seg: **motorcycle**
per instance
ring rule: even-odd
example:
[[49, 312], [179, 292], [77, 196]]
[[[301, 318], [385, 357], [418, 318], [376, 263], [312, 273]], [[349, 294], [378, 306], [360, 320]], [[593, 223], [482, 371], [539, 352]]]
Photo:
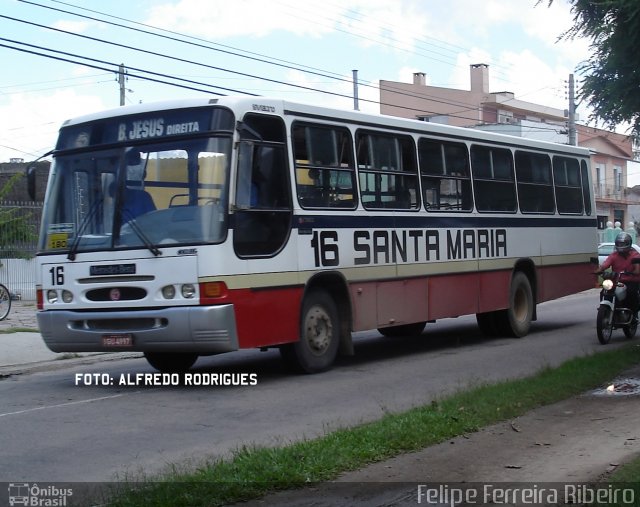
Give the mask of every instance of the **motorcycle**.
[[[597, 336], [599, 341], [602, 345], [609, 343], [614, 329], [622, 329], [626, 338], [631, 339], [635, 336], [638, 325], [637, 315], [625, 305], [628, 288], [626, 284], [620, 281], [621, 275], [628, 274], [623, 272], [605, 272], [603, 275], [602, 288], [600, 294], [600, 302], [598, 308], [596, 325], [597, 329]], [[635, 259], [631, 262], [635, 263], [640, 263], [640, 259], [636, 262]]]

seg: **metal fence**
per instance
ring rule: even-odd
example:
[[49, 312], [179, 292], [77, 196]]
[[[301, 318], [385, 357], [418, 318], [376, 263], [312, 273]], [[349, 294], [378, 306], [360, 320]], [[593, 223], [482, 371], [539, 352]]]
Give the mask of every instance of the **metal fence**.
[[37, 245], [37, 238], [40, 226], [42, 207], [42, 203], [26, 201], [0, 201], [0, 282], [7, 287], [15, 299], [35, 300], [36, 269], [35, 256]]

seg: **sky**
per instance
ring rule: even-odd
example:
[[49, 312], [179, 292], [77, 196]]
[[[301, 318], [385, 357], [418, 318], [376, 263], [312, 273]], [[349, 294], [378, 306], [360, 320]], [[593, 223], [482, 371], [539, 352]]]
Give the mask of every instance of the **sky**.
[[[360, 111], [379, 112], [379, 80], [412, 82], [414, 72], [425, 72], [428, 85], [470, 90], [469, 65], [479, 63], [488, 64], [490, 92], [511, 91], [517, 99], [567, 110], [567, 80], [590, 55], [588, 40], [564, 40], [560, 36], [574, 24], [568, 1], [526, 0], [165, 0], [0, 0], [0, 163], [16, 158], [32, 161], [53, 148], [58, 129], [65, 119], [121, 105], [118, 66], [126, 66], [125, 104], [149, 103], [158, 100], [222, 95], [253, 94], [349, 109], [353, 108], [353, 70], [357, 70]], [[585, 123], [590, 112], [580, 104], [578, 114]]]

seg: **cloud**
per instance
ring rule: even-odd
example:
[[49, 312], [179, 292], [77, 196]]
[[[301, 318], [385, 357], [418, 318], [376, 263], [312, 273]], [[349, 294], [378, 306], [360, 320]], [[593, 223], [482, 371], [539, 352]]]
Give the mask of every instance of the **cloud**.
[[555, 52], [556, 57], [569, 61], [578, 62], [586, 60], [590, 53], [589, 47], [590, 41], [583, 38], [576, 38], [569, 40], [563, 36], [574, 24], [570, 6], [565, 0], [555, 0], [550, 7], [546, 1], [532, 9], [521, 21], [524, 32], [538, 43]]
[[345, 0], [338, 2], [283, 0], [276, 2], [260, 0], [237, 0], [233, 2], [212, 2], [208, 0], [181, 0], [153, 6], [145, 22], [151, 25], [214, 40], [245, 36], [262, 37], [278, 32], [293, 34], [297, 36], [317, 38], [331, 33], [346, 34], [353, 37], [361, 47], [382, 46], [395, 50], [412, 50], [418, 38], [427, 31], [427, 16], [422, 5], [412, 0], [393, 2], [386, 0]]
[[89, 95], [81, 95], [70, 89], [56, 91], [51, 94], [25, 94], [21, 93], [9, 95], [0, 107], [0, 162], [5, 162], [12, 158], [23, 158], [28, 161], [36, 158], [54, 147], [57, 134], [62, 122], [72, 117], [105, 109], [105, 105], [98, 97]]
[[342, 22], [344, 27], [337, 23], [337, 28], [344, 28], [350, 34], [358, 38], [358, 42], [362, 47], [381, 46], [391, 51], [411, 51], [415, 50], [424, 34], [428, 32], [428, 13], [422, 6], [410, 1], [394, 2], [389, 2], [385, 0], [376, 0], [362, 1], [352, 0], [349, 4], [348, 14], [344, 14]]
[[91, 25], [91, 22], [81, 21], [61, 20], [54, 23], [53, 27], [58, 29], [63, 30], [74, 33], [83, 33], [87, 31]]
[[517, 92], [517, 99], [566, 110], [568, 103], [566, 85], [571, 69], [557, 63], [546, 62], [528, 49], [520, 52], [504, 51], [499, 56], [500, 63], [504, 66], [506, 80], [511, 83], [518, 90], [509, 90]]
[[285, 10], [274, 8], [274, 3], [262, 0], [236, 0], [232, 2], [212, 2], [208, 0], [181, 0], [174, 3], [166, 3], [152, 7], [145, 23], [165, 29], [176, 30], [212, 40], [218, 40], [231, 37], [244, 36], [261, 37], [275, 31], [284, 31], [302, 35], [317, 36], [332, 29], [312, 18], [303, 16], [295, 5]]

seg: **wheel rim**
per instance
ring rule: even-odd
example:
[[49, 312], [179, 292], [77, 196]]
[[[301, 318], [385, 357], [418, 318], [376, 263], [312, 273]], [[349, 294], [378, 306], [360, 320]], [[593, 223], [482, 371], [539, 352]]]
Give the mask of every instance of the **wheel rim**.
[[520, 286], [516, 291], [514, 295], [513, 309], [513, 313], [514, 319], [518, 322], [522, 322], [526, 321], [529, 313], [529, 307], [527, 294], [525, 290]]
[[333, 325], [329, 314], [322, 306], [316, 305], [309, 309], [305, 319], [305, 338], [310, 350], [313, 354], [318, 356], [324, 354], [330, 346], [333, 333]]

